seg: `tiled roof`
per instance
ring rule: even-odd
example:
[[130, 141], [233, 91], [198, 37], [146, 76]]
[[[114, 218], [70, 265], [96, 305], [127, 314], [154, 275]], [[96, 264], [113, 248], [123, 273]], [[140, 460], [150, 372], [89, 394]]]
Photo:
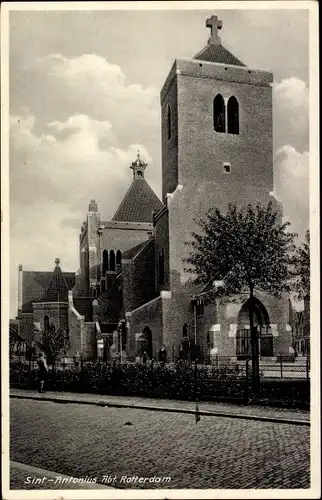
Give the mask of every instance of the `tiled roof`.
[[[32, 312], [32, 303], [37, 301], [43, 297], [49, 285], [52, 276], [52, 272], [44, 271], [23, 271], [23, 300], [22, 311], [27, 312]], [[71, 272], [64, 272], [63, 275], [67, 283], [68, 289], [72, 289], [75, 283], [75, 273]]]
[[120, 205], [112, 219], [114, 221], [139, 222], [152, 223], [153, 211], [158, 210], [162, 207], [162, 203], [144, 178], [140, 179], [134, 179]]
[[92, 321], [92, 304], [93, 298], [87, 297], [74, 297], [73, 300], [74, 306], [78, 313], [84, 316], [85, 317], [85, 321]]
[[125, 251], [122, 255], [122, 259], [132, 259], [143, 247], [148, 244], [150, 240], [147, 240]]
[[68, 302], [68, 286], [63, 274], [59, 265], [59, 261], [58, 260], [54, 270], [46, 292], [45, 296], [37, 302]]
[[116, 323], [100, 323], [100, 326], [101, 332], [106, 334], [107, 333], [112, 334], [117, 328], [118, 324]]
[[214, 62], [232, 65], [245, 67], [245, 64], [244, 64], [232, 54], [224, 47], [220, 44], [209, 44], [193, 58], [193, 59], [206, 61], [210, 62]]

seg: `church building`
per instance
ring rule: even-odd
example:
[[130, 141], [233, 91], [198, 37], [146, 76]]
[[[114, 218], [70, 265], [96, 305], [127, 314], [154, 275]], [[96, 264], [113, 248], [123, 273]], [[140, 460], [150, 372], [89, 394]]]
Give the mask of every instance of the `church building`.
[[[165, 344], [169, 359], [176, 359], [182, 345], [198, 345], [201, 352], [207, 354], [212, 349], [220, 356], [242, 360], [250, 350], [250, 335], [246, 294], [241, 294], [237, 300], [223, 299], [204, 304], [204, 297], [209, 283], [202, 287], [192, 284], [183, 261], [190, 251], [185, 244], [197, 228], [194, 220], [199, 219], [213, 206], [224, 212], [230, 202], [240, 206], [259, 203], [267, 204], [271, 201], [282, 216], [282, 208], [273, 195], [273, 144], [272, 95], [273, 75], [266, 71], [250, 69], [224, 47], [218, 34], [223, 25], [215, 15], [205, 21], [211, 35], [206, 45], [195, 57], [175, 60], [161, 91], [162, 201], [158, 198], [144, 178], [147, 165], [139, 154], [132, 164], [132, 182], [112, 220], [102, 221], [96, 201], [90, 201], [87, 217], [81, 228], [79, 241], [80, 269], [76, 274], [74, 283], [68, 282], [57, 261], [51, 280], [43, 297], [32, 296], [33, 320], [40, 333], [46, 326], [45, 321], [64, 324], [69, 333], [71, 357], [77, 352], [88, 358], [121, 359], [136, 360], [145, 350], [150, 359], [157, 358], [160, 348]], [[289, 297], [278, 299], [257, 290], [255, 323], [258, 327], [261, 358], [273, 358], [280, 354], [288, 354], [292, 341]]]

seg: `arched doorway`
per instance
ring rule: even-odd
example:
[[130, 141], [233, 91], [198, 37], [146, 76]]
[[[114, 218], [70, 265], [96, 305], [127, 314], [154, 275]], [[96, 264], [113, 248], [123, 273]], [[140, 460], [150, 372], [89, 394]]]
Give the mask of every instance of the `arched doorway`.
[[[254, 298], [252, 307], [253, 311], [253, 324], [258, 333], [258, 352], [261, 357], [273, 357], [273, 338], [270, 327], [269, 317], [265, 307], [258, 299]], [[248, 299], [243, 305], [238, 315], [236, 341], [236, 355], [238, 359], [251, 358], [252, 354], [251, 337], [249, 315], [249, 310], [250, 302]]]
[[147, 326], [145, 326], [142, 332], [142, 337], [141, 346], [141, 351], [140, 355], [142, 356], [144, 352], [145, 350], [149, 359], [152, 359], [153, 352], [152, 339], [152, 333], [151, 329]]

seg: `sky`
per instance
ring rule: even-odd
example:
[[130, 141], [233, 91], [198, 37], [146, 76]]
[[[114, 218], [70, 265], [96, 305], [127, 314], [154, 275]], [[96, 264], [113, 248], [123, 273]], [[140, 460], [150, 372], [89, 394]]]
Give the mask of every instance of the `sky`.
[[273, 97], [274, 147], [274, 191], [284, 206], [284, 214], [291, 223], [291, 228], [302, 238], [309, 224], [309, 129], [308, 106], [309, 80], [309, 19], [307, 10], [217, 10], [211, 7], [207, 10], [147, 11], [10, 11], [9, 77], [10, 90], [10, 316], [15, 318], [17, 305], [18, 264], [23, 264], [25, 270], [48, 271], [53, 270], [55, 257], [59, 257], [63, 271], [76, 271], [79, 266], [78, 235], [91, 198], [97, 201], [102, 220], [107, 220], [113, 216], [132, 179], [132, 173], [129, 167], [139, 148], [142, 157], [148, 164], [145, 177], [157, 194], [161, 197], [160, 91], [175, 58], [192, 57], [206, 45], [210, 32], [205, 26], [205, 19], [215, 14], [224, 22], [220, 33], [222, 44], [250, 68], [272, 71], [274, 75]]

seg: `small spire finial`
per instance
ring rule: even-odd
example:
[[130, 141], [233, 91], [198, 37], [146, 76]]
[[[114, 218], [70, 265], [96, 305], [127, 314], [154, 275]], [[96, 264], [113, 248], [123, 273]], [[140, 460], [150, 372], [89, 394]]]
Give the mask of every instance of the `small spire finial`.
[[138, 148], [137, 153], [137, 157], [136, 161], [132, 162], [132, 164], [130, 167], [133, 171], [133, 177], [134, 179], [141, 178], [141, 179], [144, 178], [144, 171], [148, 164], [141, 160], [140, 154], [140, 150]]
[[60, 259], [58, 258], [56, 258], [55, 261], [56, 266], [58, 266], [60, 263]]

